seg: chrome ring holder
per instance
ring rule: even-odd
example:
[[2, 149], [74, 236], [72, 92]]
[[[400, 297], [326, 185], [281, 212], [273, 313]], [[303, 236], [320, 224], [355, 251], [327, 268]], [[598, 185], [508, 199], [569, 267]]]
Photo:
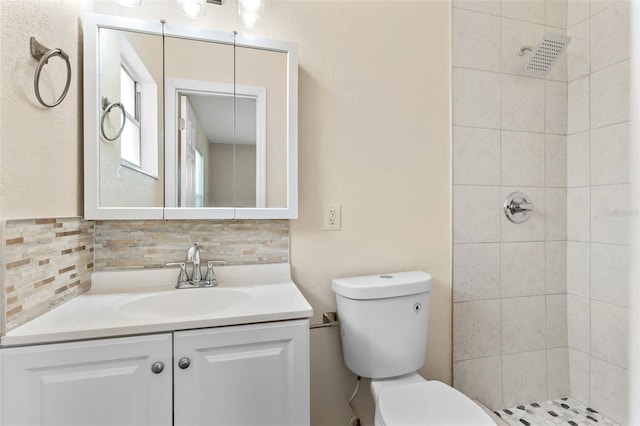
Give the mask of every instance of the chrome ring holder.
[[[116, 102], [110, 103], [107, 97], [102, 97], [102, 107], [103, 111], [101, 116], [100, 129], [101, 137], [107, 141], [112, 142], [119, 138], [123, 131], [126, 121], [126, 115], [124, 106], [120, 102]], [[107, 115], [113, 108], [119, 108], [121, 111], [121, 126], [119, 130], [113, 138], [109, 138], [105, 133], [104, 127], [104, 123]]]
[[514, 192], [508, 196], [504, 203], [504, 212], [506, 217], [513, 223], [518, 224], [525, 222], [529, 217], [534, 208], [534, 204], [530, 203], [526, 195], [520, 192]]
[[[69, 91], [71, 79], [71, 66], [69, 57], [63, 50], [58, 48], [54, 49], [50, 49], [41, 44], [35, 37], [30, 37], [30, 48], [32, 56], [39, 61], [34, 77], [34, 88], [37, 99], [44, 106], [50, 108], [57, 106], [63, 101]], [[54, 56], [58, 56], [65, 60], [67, 71], [67, 77], [65, 86], [63, 92], [57, 100], [51, 104], [46, 103], [41, 97], [39, 86], [40, 76], [44, 65], [48, 63], [48, 60]]]

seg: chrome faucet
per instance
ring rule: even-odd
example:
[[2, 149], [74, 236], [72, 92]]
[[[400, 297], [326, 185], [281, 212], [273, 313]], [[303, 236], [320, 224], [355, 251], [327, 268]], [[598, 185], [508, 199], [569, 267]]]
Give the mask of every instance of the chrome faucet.
[[[226, 264], [226, 261], [211, 261], [207, 262], [207, 272], [205, 277], [202, 276], [200, 255], [199, 248], [197, 243], [194, 243], [189, 246], [186, 257], [186, 261], [166, 263], [166, 266], [180, 266], [180, 271], [176, 286], [177, 289], [191, 288], [214, 287], [218, 285], [217, 279], [213, 270], [213, 265], [217, 263]], [[192, 268], [191, 277], [187, 272], [186, 267], [187, 263], [192, 263]]]
[[202, 279], [202, 275], [200, 267], [200, 254], [199, 249], [197, 243], [193, 243], [188, 249], [186, 257], [186, 261], [192, 263], [192, 270], [191, 279], [192, 283], [199, 283]]

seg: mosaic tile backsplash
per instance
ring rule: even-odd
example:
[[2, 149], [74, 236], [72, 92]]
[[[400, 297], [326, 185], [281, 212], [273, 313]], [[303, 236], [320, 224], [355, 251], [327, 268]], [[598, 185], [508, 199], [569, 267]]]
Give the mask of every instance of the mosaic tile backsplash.
[[237, 221], [209, 220], [177, 220], [171, 221], [142, 220], [138, 221], [95, 221], [95, 270], [152, 268], [163, 267], [165, 263], [185, 260], [188, 246], [198, 242], [202, 261], [215, 260], [225, 260], [231, 264], [256, 264], [288, 262], [289, 258], [288, 220], [241, 220]]
[[90, 287], [90, 276], [93, 269], [93, 222], [77, 218], [10, 220], [2, 223], [4, 244], [3, 255], [5, 331], [8, 331], [87, 291]]

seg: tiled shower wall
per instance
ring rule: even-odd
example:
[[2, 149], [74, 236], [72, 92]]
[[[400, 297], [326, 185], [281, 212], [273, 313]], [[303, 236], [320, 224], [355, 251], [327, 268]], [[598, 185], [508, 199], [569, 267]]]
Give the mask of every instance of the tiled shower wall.
[[36, 317], [58, 305], [87, 291], [90, 286], [90, 275], [93, 269], [93, 223], [79, 218], [53, 218], [51, 219], [17, 220], [2, 221], [1, 225], [3, 234], [2, 261], [2, 293], [4, 297], [3, 310], [4, 330], [8, 331]]
[[567, 151], [568, 171], [567, 278], [568, 336], [570, 367], [570, 392], [573, 397], [595, 408], [621, 424], [626, 424], [627, 396], [628, 305], [628, 283], [630, 252], [630, 219], [637, 219], [638, 212], [630, 211], [630, 177], [629, 94], [630, 90], [629, 1], [622, 0], [610, 2], [570, 2], [567, 17], [568, 33], [573, 39], [568, 52], [568, 130]]
[[[553, 1], [453, 1], [453, 227], [454, 244], [453, 275], [454, 319], [454, 386], [494, 409], [567, 395], [569, 390], [566, 295], [566, 144], [567, 102], [566, 55], [545, 79], [522, 76], [521, 69], [529, 55], [517, 56], [516, 49], [522, 45], [535, 45], [545, 31], [565, 33], [566, 2]], [[501, 210], [504, 199], [515, 190], [525, 193], [536, 207], [528, 221], [517, 225], [508, 221]]]
[[[454, 167], [454, 385], [494, 408], [570, 395], [622, 424], [626, 423], [627, 391], [627, 304], [629, 257], [629, 222], [639, 216], [629, 208], [629, 4], [626, 0], [600, 1], [454, 1], [453, 19]], [[535, 44], [544, 31], [564, 32], [573, 38], [566, 55], [566, 64], [559, 63], [546, 80], [524, 77], [518, 72], [524, 60], [513, 53], [518, 44]], [[537, 208], [527, 225], [510, 225], [499, 212], [503, 198], [515, 188], [529, 195]]]

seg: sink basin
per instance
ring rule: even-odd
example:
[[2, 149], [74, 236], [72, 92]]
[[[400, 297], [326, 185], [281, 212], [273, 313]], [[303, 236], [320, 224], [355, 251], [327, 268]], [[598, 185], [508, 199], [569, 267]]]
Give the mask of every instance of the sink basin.
[[237, 305], [251, 300], [252, 296], [246, 292], [237, 289], [221, 288], [204, 288], [200, 289], [183, 289], [146, 295], [129, 301], [117, 308], [118, 312], [128, 317], [135, 318], [159, 318], [186, 317], [206, 315], [225, 310]]

